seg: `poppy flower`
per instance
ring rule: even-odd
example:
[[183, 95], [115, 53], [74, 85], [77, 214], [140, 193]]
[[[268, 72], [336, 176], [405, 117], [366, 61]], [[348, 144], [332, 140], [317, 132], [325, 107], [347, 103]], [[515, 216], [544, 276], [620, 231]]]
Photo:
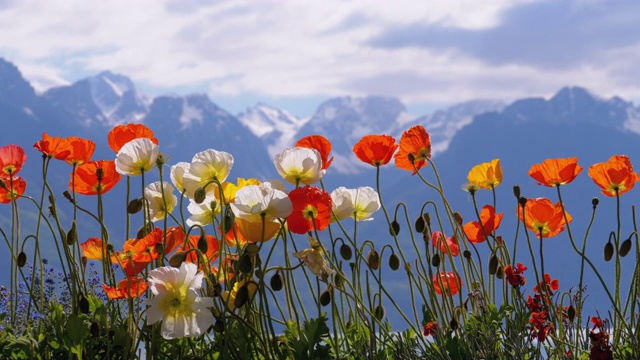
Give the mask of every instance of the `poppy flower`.
[[184, 162], [180, 162], [170, 167], [170, 178], [173, 184], [178, 191], [182, 194], [185, 192], [184, 181], [184, 174], [188, 173], [190, 165], [190, 163]]
[[[536, 198], [532, 199], [527, 199], [524, 209], [524, 215], [520, 205], [518, 205], [517, 212], [519, 220], [524, 222], [526, 226], [540, 238], [549, 238], [557, 235], [564, 230], [566, 224], [562, 209], [560, 202], [552, 204], [550, 200], [546, 198]], [[572, 217], [566, 212], [567, 221], [571, 223]]]
[[146, 313], [147, 325], [152, 325], [162, 320], [161, 334], [165, 340], [190, 336], [195, 337], [202, 335], [214, 324], [214, 317], [209, 308], [214, 307], [213, 298], [209, 297], [201, 297], [199, 293], [202, 287], [204, 276], [203, 272], [200, 272], [195, 264], [183, 262], [179, 269], [168, 266], [156, 268], [149, 272], [148, 280], [153, 296], [145, 302], [148, 306]]
[[[113, 188], [120, 180], [121, 176], [116, 170], [116, 166], [114, 160], [101, 160], [97, 161], [90, 161], [76, 167], [75, 172], [70, 175], [69, 189], [83, 195], [95, 195], [99, 193], [104, 194]], [[98, 178], [100, 174], [102, 177]]]
[[43, 132], [42, 136], [42, 140], [35, 143], [33, 147], [44, 154], [46, 157], [53, 158], [60, 160], [66, 160], [68, 156], [72, 155], [73, 149], [67, 138], [52, 137], [47, 134]]
[[[101, 239], [94, 237], [88, 239], [81, 244], [81, 249], [83, 254], [86, 258], [91, 260], [102, 261], [104, 257], [103, 258], [103, 243]], [[105, 246], [104, 250], [106, 250]]]
[[577, 164], [578, 158], [576, 157], [571, 157], [569, 158], [547, 159], [539, 164], [534, 164], [529, 171], [529, 176], [538, 181], [540, 185], [551, 187], [555, 186], [564, 185], [572, 182], [583, 169], [582, 167]]
[[10, 177], [16, 175], [20, 170], [26, 161], [26, 154], [23, 148], [17, 145], [12, 144], [0, 147], [0, 168], [1, 172], [0, 174], [4, 174]]
[[72, 165], [80, 165], [89, 162], [91, 157], [95, 150], [96, 144], [90, 140], [77, 137], [68, 137], [67, 140], [71, 148], [71, 152], [65, 159], [66, 162]]
[[334, 273], [335, 271], [329, 267], [327, 262], [325, 259], [325, 253], [322, 246], [319, 241], [309, 236], [308, 239], [310, 243], [311, 247], [298, 252], [293, 253], [292, 255], [300, 260], [317, 276], [330, 275]]
[[189, 166], [189, 170], [183, 175], [183, 183], [189, 197], [193, 198], [195, 192], [198, 188], [202, 188], [206, 186], [206, 190], [207, 194], [215, 194], [217, 187], [214, 182], [223, 183], [228, 176], [234, 163], [234, 159], [231, 154], [223, 151], [219, 151], [212, 149], [207, 149], [194, 155]]
[[522, 265], [522, 263], [518, 263], [515, 267], [510, 264], [506, 265], [503, 271], [506, 278], [512, 287], [517, 288], [526, 284], [526, 278], [521, 274], [529, 268]]
[[462, 280], [456, 273], [452, 272], [439, 272], [433, 276], [433, 283], [434, 289], [438, 294], [450, 296], [451, 295], [456, 295], [459, 291], [464, 285]]
[[137, 176], [150, 170], [155, 166], [159, 153], [159, 146], [147, 138], [137, 138], [125, 144], [117, 154], [115, 162], [118, 173], [129, 176]]
[[201, 203], [198, 203], [192, 199], [187, 207], [188, 212], [192, 215], [186, 220], [186, 224], [190, 227], [196, 225], [204, 226], [213, 223], [216, 218], [221, 213], [221, 204], [213, 194], [208, 194]]
[[142, 124], [122, 124], [114, 127], [108, 134], [108, 145], [112, 148], [115, 153], [118, 153], [124, 145], [132, 140], [139, 138], [149, 138], [154, 144], [158, 145], [158, 141], [155, 137], [153, 131], [144, 125]]
[[467, 178], [469, 182], [469, 186], [476, 189], [486, 189], [490, 190], [495, 188], [502, 183], [503, 177], [502, 168], [500, 164], [500, 159], [494, 159], [490, 162], [482, 163], [475, 166], [469, 171]]
[[472, 221], [464, 225], [463, 229], [470, 242], [475, 243], [481, 243], [485, 241], [487, 236], [493, 233], [499, 226], [504, 215], [504, 213], [496, 214], [492, 205], [485, 205], [482, 209], [480, 215], [480, 222], [476, 221]]
[[366, 135], [359, 140], [353, 147], [353, 151], [357, 158], [363, 162], [377, 167], [388, 163], [399, 145], [395, 143], [396, 139], [391, 136], [387, 135]]
[[446, 254], [450, 253], [451, 255], [455, 257], [459, 255], [460, 249], [456, 237], [446, 237], [442, 232], [438, 231], [434, 231], [432, 234], [432, 243], [435, 248]]
[[639, 179], [638, 174], [633, 171], [633, 167], [628, 157], [623, 155], [614, 155], [607, 162], [599, 163], [590, 166], [588, 173], [596, 185], [600, 186], [604, 195], [611, 197], [623, 194], [631, 190]]
[[[233, 247], [241, 247], [247, 244], [248, 240], [243, 234], [240, 230], [238, 225], [238, 221], [237, 217], [235, 222], [234, 220], [233, 226], [229, 229], [227, 231], [224, 238], [228, 246]], [[217, 229], [222, 233], [222, 228], [220, 224]]]
[[242, 188], [246, 186], [253, 185], [260, 185], [261, 183], [260, 181], [254, 178], [245, 179], [243, 178], [237, 178], [237, 183], [226, 182], [222, 183], [222, 191], [224, 199], [225, 204], [229, 204], [234, 203], [237, 191]]
[[379, 210], [381, 206], [378, 194], [372, 187], [360, 187], [356, 189], [348, 189], [344, 187], [339, 187], [331, 193], [333, 207], [332, 212], [336, 220], [343, 220], [352, 216], [357, 221], [366, 221], [373, 220], [372, 214]]
[[[426, 131], [423, 126], [418, 125], [412, 127], [403, 133], [400, 140], [399, 150], [394, 156], [395, 163], [397, 168], [412, 171], [414, 175], [418, 170], [427, 164], [426, 160], [431, 158], [431, 142], [429, 134]], [[409, 155], [413, 155], [413, 162], [409, 160]]]
[[289, 193], [289, 197], [293, 205], [293, 210], [287, 219], [287, 223], [291, 231], [297, 234], [304, 234], [314, 229], [321, 230], [325, 229], [329, 224], [331, 219], [332, 203], [330, 194], [316, 187], [312, 187], [308, 186], [297, 188]]
[[296, 142], [295, 147], [301, 147], [315, 149], [320, 153], [322, 162], [322, 169], [325, 170], [329, 167], [335, 157], [328, 158], [332, 148], [332, 145], [330, 141], [324, 137], [320, 135], [313, 135], [304, 137]]
[[8, 178], [0, 175], [0, 180], [4, 185], [0, 187], [0, 203], [8, 204], [17, 199], [25, 193], [27, 182], [23, 178], [16, 176], [17, 177]]
[[138, 277], [134, 278], [126, 278], [122, 280], [117, 284], [115, 288], [107, 286], [106, 284], [102, 284], [102, 286], [109, 299], [126, 299], [137, 298], [144, 294], [148, 287], [148, 285], [142, 277]]
[[541, 281], [538, 285], [534, 286], [533, 291], [536, 293], [540, 293], [540, 289], [546, 287], [546, 289], [549, 295], [553, 295], [553, 292], [557, 291], [559, 288], [559, 280], [555, 279], [552, 279], [548, 273], [546, 273], [545, 272], [543, 281]]
[[268, 221], [273, 221], [279, 219], [288, 217], [293, 211], [293, 207], [291, 199], [283, 191], [273, 188], [271, 182], [266, 182], [259, 185], [249, 185], [238, 189], [235, 195], [234, 202], [230, 204], [231, 209], [236, 217], [242, 219], [252, 222], [262, 222], [262, 218]]
[[237, 295], [241, 288], [246, 287], [247, 291], [247, 300], [250, 301], [254, 296], [258, 289], [258, 284], [254, 280], [248, 279], [243, 279], [235, 282], [233, 288], [224, 292], [221, 296], [222, 302], [228, 307], [229, 311], [233, 311], [237, 308], [235, 304]]
[[[218, 258], [219, 254], [219, 240], [211, 235], [205, 235], [205, 239], [207, 243], [207, 252], [202, 254], [207, 258], [207, 264], [214, 261]], [[198, 248], [198, 243], [200, 240], [201, 235], [190, 235], [187, 242], [183, 244], [179, 251], [186, 251], [190, 249]], [[198, 264], [198, 259], [196, 253], [192, 251], [187, 254], [186, 261]]]
[[176, 227], [171, 227], [166, 230], [166, 240], [164, 252], [165, 256], [175, 250], [184, 243], [186, 236], [184, 229], [180, 226], [174, 226]]
[[317, 182], [324, 176], [323, 164], [320, 153], [316, 149], [312, 149], [304, 147], [294, 147], [285, 149], [282, 153], [276, 155], [274, 162], [276, 169], [283, 179], [292, 184], [297, 186], [301, 184], [309, 185]]
[[436, 322], [430, 321], [432, 322], [427, 322], [424, 327], [423, 334], [425, 336], [436, 336], [439, 329], [438, 323]]
[[154, 228], [152, 232], [139, 239], [129, 239], [124, 243], [122, 252], [118, 252], [111, 257], [111, 262], [115, 264], [120, 264], [123, 270], [128, 277], [133, 277], [139, 273], [150, 263], [160, 255], [157, 251], [157, 245], [162, 244], [164, 234], [160, 228]]
[[[237, 218], [234, 220], [241, 238], [245, 239], [246, 241], [254, 243], [270, 240], [278, 234], [282, 226], [280, 222], [276, 220], [269, 220], [265, 219], [264, 223], [261, 221], [258, 222], [254, 221], [249, 221], [242, 218]], [[229, 246], [236, 246], [235, 241]]]
[[146, 186], [144, 190], [144, 198], [147, 200], [150, 218], [150, 221], [154, 222], [163, 219], [171, 213], [177, 204], [177, 197], [173, 194], [174, 188], [167, 182], [156, 181]]

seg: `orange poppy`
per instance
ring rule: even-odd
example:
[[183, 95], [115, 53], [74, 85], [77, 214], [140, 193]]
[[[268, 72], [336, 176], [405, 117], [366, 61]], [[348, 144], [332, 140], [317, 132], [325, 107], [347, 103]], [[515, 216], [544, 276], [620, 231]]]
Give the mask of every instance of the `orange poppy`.
[[93, 237], [81, 244], [82, 254], [88, 259], [100, 261], [104, 260], [103, 259], [103, 243], [101, 239]]
[[138, 239], [129, 239], [124, 243], [122, 252], [116, 252], [116, 254], [111, 256], [111, 262], [114, 264], [120, 264], [123, 270], [128, 277], [132, 277], [140, 273], [145, 267], [159, 256], [156, 245], [162, 243], [163, 239], [163, 235], [162, 230], [158, 228], [154, 228], [153, 231], [142, 238]]
[[[431, 142], [429, 134], [426, 131], [423, 126], [418, 125], [412, 127], [403, 133], [400, 140], [399, 150], [394, 157], [395, 163], [397, 168], [412, 171], [414, 175], [418, 170], [427, 164], [426, 160], [431, 158]], [[410, 153], [414, 159], [413, 164], [409, 159]]]
[[[104, 194], [113, 188], [121, 178], [121, 176], [116, 170], [115, 161], [111, 160], [100, 160], [98, 161], [90, 161], [79, 166], [75, 170], [70, 176], [69, 189], [73, 191], [75, 185], [75, 192], [84, 195], [96, 195], [99, 193]], [[100, 182], [98, 178], [98, 170], [101, 169], [102, 177]]]
[[504, 215], [504, 213], [496, 214], [492, 205], [485, 205], [482, 209], [480, 215], [480, 222], [476, 221], [472, 221], [464, 225], [463, 229], [470, 242], [475, 243], [481, 243], [485, 241], [487, 236], [493, 233], [499, 226]]
[[495, 188], [502, 183], [503, 177], [502, 168], [500, 164], [500, 159], [493, 159], [492, 161], [479, 164], [473, 167], [469, 172], [467, 178], [469, 182], [469, 187], [477, 189], [486, 189], [490, 190]]
[[446, 237], [442, 232], [438, 231], [434, 231], [432, 234], [432, 243], [435, 248], [446, 254], [451, 252], [451, 255], [455, 257], [459, 255], [460, 249], [456, 237]]
[[[564, 230], [566, 224], [562, 209], [560, 202], [552, 204], [550, 200], [546, 198], [537, 198], [533, 199], [527, 199], [524, 209], [524, 215], [520, 205], [518, 205], [517, 212], [519, 220], [524, 222], [527, 227], [539, 237], [549, 238], [557, 235]], [[566, 212], [567, 221], [571, 223], [572, 217]]]
[[295, 147], [302, 147], [314, 149], [320, 153], [322, 162], [322, 169], [325, 170], [329, 167], [332, 162], [334, 158], [333, 155], [329, 160], [329, 155], [332, 149], [332, 145], [330, 141], [324, 137], [320, 135], [313, 135], [304, 137], [296, 142]]
[[607, 196], [612, 197], [623, 194], [631, 190], [639, 179], [638, 174], [633, 171], [633, 167], [628, 157], [623, 155], [614, 155], [606, 162], [595, 164], [589, 168], [588, 175], [593, 179], [594, 183], [602, 188], [602, 193]]
[[[281, 228], [281, 223], [276, 220], [266, 220], [265, 218], [264, 227], [262, 221], [251, 221], [240, 218], [236, 218], [235, 223], [237, 227], [237, 235], [241, 238], [248, 242], [257, 242], [266, 241], [271, 239], [278, 234]], [[236, 246], [235, 240], [230, 246]]]
[[147, 289], [148, 285], [142, 277], [138, 277], [134, 278], [126, 278], [122, 280], [117, 284], [115, 288], [107, 286], [106, 284], [102, 284], [102, 286], [109, 299], [126, 299], [137, 298], [141, 296]]
[[462, 280], [459, 275], [453, 272], [440, 272], [435, 274], [433, 278], [433, 283], [434, 289], [438, 294], [443, 295], [456, 295], [459, 291], [464, 285]]
[[42, 139], [34, 144], [33, 147], [41, 152], [46, 156], [50, 158], [54, 158], [60, 160], [66, 160], [68, 156], [72, 155], [73, 149], [67, 138], [52, 137], [47, 134], [43, 132]]
[[354, 145], [353, 150], [354, 154], [362, 161], [377, 167], [388, 163], [399, 145], [395, 143], [396, 139], [391, 136], [387, 135], [366, 135]]
[[[224, 238], [228, 246], [235, 247], [241, 247], [245, 245], [249, 240], [244, 236], [240, 230], [237, 222], [240, 218], [236, 218], [234, 222], [232, 227], [227, 231]], [[221, 226], [219, 224], [218, 229], [221, 233], [222, 231]]]
[[540, 293], [540, 289], [546, 287], [548, 293], [551, 295], [556, 291], [559, 289], [559, 280], [555, 279], [552, 279], [550, 275], [546, 273], [545, 272], [543, 281], [541, 281], [538, 285], [534, 286], [533, 291], [536, 293]]
[[69, 143], [72, 150], [65, 160], [70, 164], [74, 165], [80, 165], [89, 162], [89, 161], [95, 150], [96, 144], [90, 140], [77, 137], [68, 137], [67, 140]]
[[529, 176], [538, 181], [540, 185], [551, 187], [555, 186], [564, 185], [572, 182], [583, 169], [582, 167], [577, 164], [578, 158], [576, 157], [571, 157], [569, 158], [547, 159], [539, 164], [534, 164], [529, 171]]
[[180, 226], [174, 226], [176, 227], [171, 227], [167, 229], [166, 234], [166, 242], [164, 252], [165, 256], [166, 255], [174, 251], [184, 243], [186, 236], [184, 229]]
[[503, 271], [507, 280], [513, 288], [518, 288], [526, 284], [526, 278], [522, 275], [528, 268], [521, 263], [517, 263], [517, 266], [512, 266], [510, 263], [505, 266]]
[[[207, 243], [207, 252], [202, 254], [208, 259], [208, 263], [215, 261], [219, 255], [219, 240], [211, 235], [204, 235]], [[191, 235], [188, 239], [187, 243], [182, 246], [178, 251], [186, 251], [190, 249], [198, 248], [198, 243], [200, 239], [200, 235]], [[186, 262], [198, 263], [198, 259], [196, 253], [192, 251], [187, 254]]]
[[26, 181], [22, 178], [17, 176], [12, 178], [0, 176], [0, 182], [4, 183], [4, 186], [0, 186], [0, 203], [8, 204], [17, 199], [24, 194], [27, 185]]
[[0, 170], [2, 171], [0, 175], [4, 174], [9, 176], [13, 176], [17, 174], [20, 170], [26, 161], [26, 154], [23, 148], [17, 145], [12, 144], [0, 147]]
[[112, 148], [114, 152], [118, 153], [123, 146], [130, 141], [139, 138], [149, 138], [154, 144], [158, 145], [158, 141], [155, 137], [153, 131], [144, 125], [142, 124], [134, 124], [130, 123], [125, 125], [123, 124], [115, 126], [108, 134], [108, 145]]
[[330, 224], [332, 209], [332, 200], [330, 194], [317, 187], [312, 187], [308, 185], [304, 187], [299, 187], [289, 193], [289, 197], [293, 206], [293, 210], [287, 219], [287, 223], [291, 231], [297, 234], [304, 234], [314, 229], [321, 230], [325, 229]]

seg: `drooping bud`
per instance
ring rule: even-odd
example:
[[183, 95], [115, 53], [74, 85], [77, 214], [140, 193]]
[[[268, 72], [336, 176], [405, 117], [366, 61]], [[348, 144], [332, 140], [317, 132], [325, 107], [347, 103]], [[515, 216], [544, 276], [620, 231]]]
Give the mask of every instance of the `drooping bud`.
[[389, 263], [389, 267], [394, 271], [398, 270], [400, 266], [400, 260], [398, 256], [395, 253], [390, 255], [388, 263]]
[[16, 260], [17, 266], [21, 268], [24, 267], [27, 261], [27, 255], [22, 250], [18, 255]]
[[70, 246], [77, 242], [77, 232], [76, 223], [74, 220], [70, 229], [66, 235], [66, 244]]
[[452, 319], [449, 324], [450, 328], [454, 331], [457, 330], [458, 326], [458, 321], [456, 319]]
[[250, 256], [254, 256], [259, 253], [260, 247], [257, 245], [253, 243], [252, 243], [245, 245], [245, 254], [247, 254]]
[[385, 308], [381, 305], [379, 305], [375, 307], [373, 312], [376, 319], [377, 319], [381, 321], [385, 316], [386, 312]]
[[463, 257], [466, 259], [471, 259], [472, 254], [471, 253], [469, 250], [464, 250], [463, 253]]
[[367, 258], [367, 262], [370, 268], [374, 270], [378, 269], [380, 265], [380, 257], [377, 251], [375, 250], [371, 250], [368, 255]]
[[199, 204], [200, 204], [204, 201], [206, 197], [206, 193], [205, 189], [200, 187], [201, 188], [197, 188], [194, 194], [194, 201]]
[[520, 197], [518, 200], [519, 205], [522, 206], [526, 205], [527, 199], [526, 197]]
[[272, 290], [274, 291], [278, 291], [282, 290], [283, 286], [283, 281], [282, 277], [279, 272], [280, 271], [276, 271], [276, 272], [272, 277], [270, 281], [270, 285]]
[[248, 254], [243, 254], [240, 258], [238, 262], [238, 270], [243, 273], [249, 273], [252, 271], [253, 267], [252, 259], [251, 258]]
[[391, 223], [390, 226], [389, 231], [392, 236], [397, 236], [399, 233], [400, 229], [400, 225], [398, 221], [394, 219]]
[[595, 196], [592, 200], [592, 205], [595, 209], [599, 203], [599, 199], [596, 197]]
[[570, 323], [573, 323], [574, 320], [576, 315], [576, 310], [574, 306], [572, 305], [571, 304], [568, 308], [567, 313], [568, 319]]
[[247, 301], [249, 297], [249, 291], [247, 285], [245, 284], [239, 288], [236, 294], [234, 301], [234, 306], [235, 308], [239, 308], [243, 306]]
[[346, 244], [342, 244], [339, 250], [339, 251], [343, 259], [348, 261], [349, 260], [351, 259], [353, 254], [350, 246]]
[[320, 295], [320, 303], [322, 306], [326, 306], [330, 304], [332, 299], [331, 291], [327, 290]]
[[206, 254], [208, 250], [209, 245], [207, 240], [206, 237], [201, 235], [198, 240], [197, 245], [198, 250], [199, 250], [204, 254]]
[[495, 275], [497, 271], [497, 269], [499, 265], [498, 257], [494, 254], [490, 257], [489, 264], [489, 268], [488, 270], [490, 275]]
[[153, 231], [154, 226], [153, 223], [150, 222], [145, 225], [147, 226], [141, 226], [138, 230], [136, 236], [137, 239], [140, 239], [144, 237]]
[[78, 306], [82, 314], [88, 314], [90, 310], [90, 305], [88, 299], [81, 293], [80, 292], [79, 297]]
[[439, 253], [435, 253], [432, 257], [431, 262], [432, 266], [437, 267], [440, 265], [441, 261], [441, 259]]
[[521, 193], [519, 185], [514, 185], [513, 188], [513, 192], [514, 196], [518, 199], [520, 198]]
[[100, 326], [98, 322], [92, 322], [90, 326], [90, 334], [94, 337], [98, 337], [100, 334]]
[[64, 191], [63, 194], [64, 197], [72, 203], [73, 203], [73, 198], [69, 191]]
[[604, 259], [605, 261], [609, 261], [612, 259], [614, 252], [614, 246], [612, 242], [610, 241], [606, 243], [604, 249]]
[[224, 226], [224, 231], [228, 231], [233, 228], [235, 221], [235, 216], [232, 214], [234, 213], [226, 212], [228, 213], [224, 216], [222, 225]]
[[420, 216], [415, 220], [414, 227], [417, 233], [423, 233], [425, 229], [426, 225], [425, 220], [423, 216]]
[[503, 268], [502, 266], [498, 266], [496, 273], [496, 277], [500, 279], [503, 279], [504, 277], [504, 273]]
[[618, 251], [619, 255], [622, 257], [624, 257], [628, 254], [632, 247], [632, 240], [629, 238], [622, 242], [622, 243]]
[[141, 198], [137, 198], [132, 200], [131, 200], [127, 206], [127, 211], [129, 214], [133, 214], [137, 213], [142, 210], [143, 206], [143, 199]]
[[460, 213], [458, 212], [454, 212], [453, 215], [453, 217], [455, 221], [458, 225], [462, 225], [463, 223], [463, 219]]
[[186, 252], [182, 251], [178, 251], [172, 255], [169, 259], [169, 263], [172, 267], [179, 268], [183, 262], [185, 262], [187, 258], [187, 256]]

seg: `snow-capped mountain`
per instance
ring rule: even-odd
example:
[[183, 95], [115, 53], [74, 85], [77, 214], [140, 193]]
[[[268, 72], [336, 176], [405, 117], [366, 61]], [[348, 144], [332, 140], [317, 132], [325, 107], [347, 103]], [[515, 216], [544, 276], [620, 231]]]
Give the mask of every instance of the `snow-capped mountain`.
[[263, 103], [259, 103], [253, 107], [248, 108], [243, 112], [237, 115], [238, 120], [254, 134], [260, 138], [266, 145], [270, 156], [273, 157], [282, 151], [285, 147], [290, 146], [297, 140], [295, 137], [300, 129], [310, 118], [301, 119], [282, 109], [278, 109]]
[[97, 123], [109, 127], [121, 123], [140, 122], [149, 110], [150, 100], [142, 93], [136, 89], [132, 81], [125, 76], [116, 74], [109, 71], [105, 71], [95, 76], [77, 81], [71, 85], [53, 88], [45, 92], [43, 96], [55, 107], [67, 111], [77, 124], [87, 127]]

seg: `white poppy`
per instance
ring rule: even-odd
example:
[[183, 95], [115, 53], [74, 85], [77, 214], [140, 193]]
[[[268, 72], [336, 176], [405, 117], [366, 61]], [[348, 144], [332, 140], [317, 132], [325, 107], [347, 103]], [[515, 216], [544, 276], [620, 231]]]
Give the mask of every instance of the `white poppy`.
[[224, 182], [228, 176], [234, 163], [234, 159], [232, 155], [226, 152], [208, 149], [194, 155], [189, 167], [188, 172], [184, 174], [183, 183], [189, 197], [192, 198], [197, 189], [206, 186], [206, 192], [211, 193], [217, 189], [217, 186], [213, 185], [212, 181]]
[[357, 221], [365, 221], [372, 220], [371, 216], [375, 212], [379, 210], [381, 206], [377, 192], [372, 187], [360, 187], [356, 189], [348, 189], [344, 187], [339, 187], [331, 193], [333, 208], [333, 214], [335, 219], [339, 220], [343, 220], [352, 216]]
[[122, 175], [133, 176], [137, 176], [154, 168], [159, 152], [159, 146], [147, 138], [136, 138], [125, 144], [117, 154], [115, 162], [116, 166], [116, 171]]
[[190, 227], [194, 225], [199, 225], [204, 226], [213, 223], [214, 219], [220, 214], [221, 210], [220, 203], [213, 194], [205, 196], [203, 203], [198, 203], [193, 200], [192, 199], [187, 207], [187, 209], [191, 215], [186, 221], [186, 224]]
[[[163, 182], [161, 187], [160, 180], [150, 184], [144, 189], [144, 196], [149, 205], [149, 211], [152, 223], [165, 218], [168, 214], [172, 212], [177, 203], [177, 197], [173, 194], [174, 190], [173, 186], [167, 182]], [[164, 199], [162, 198], [164, 193]]]
[[186, 162], [180, 162], [170, 167], [170, 178], [173, 184], [176, 188], [181, 194], [185, 191], [184, 183], [183, 182], [184, 174], [189, 171], [190, 164]]
[[319, 181], [323, 176], [325, 171], [322, 168], [322, 162], [320, 153], [314, 149], [300, 147], [286, 148], [282, 153], [278, 154], [275, 159], [274, 164], [279, 174], [288, 182], [297, 186], [300, 184], [310, 185]]
[[284, 192], [273, 188], [271, 183], [266, 182], [259, 185], [251, 185], [243, 187], [237, 190], [234, 203], [231, 204], [231, 208], [235, 216], [253, 222], [261, 222], [263, 213], [266, 220], [274, 220], [280, 218], [285, 218], [289, 216], [293, 210], [292, 202]]

